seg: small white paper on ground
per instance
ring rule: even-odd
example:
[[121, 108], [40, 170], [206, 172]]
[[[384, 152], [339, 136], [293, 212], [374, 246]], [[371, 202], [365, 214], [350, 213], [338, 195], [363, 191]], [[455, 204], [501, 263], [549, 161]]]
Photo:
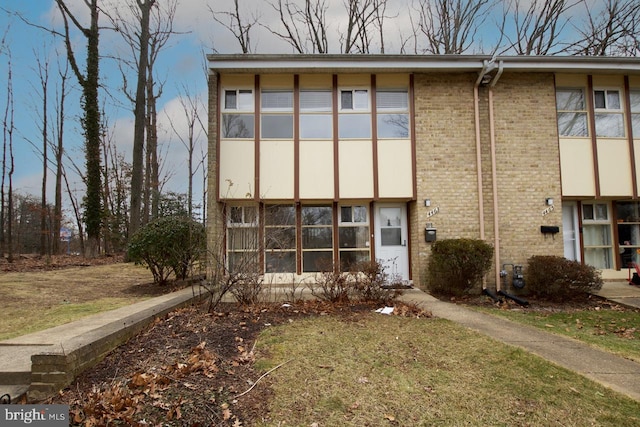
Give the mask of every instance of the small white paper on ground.
[[378, 309], [374, 312], [384, 314], [390, 315], [389, 314], [393, 313], [394, 309], [394, 307], [386, 307]]

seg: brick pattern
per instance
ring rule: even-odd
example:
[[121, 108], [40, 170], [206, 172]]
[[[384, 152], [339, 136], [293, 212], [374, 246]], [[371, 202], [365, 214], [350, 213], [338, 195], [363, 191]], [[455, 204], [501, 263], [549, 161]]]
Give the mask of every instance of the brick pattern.
[[[525, 265], [531, 255], [563, 255], [563, 236], [546, 237], [540, 233], [540, 225], [561, 225], [559, 156], [555, 106], [554, 80], [552, 74], [528, 74], [504, 73], [493, 90], [500, 243], [500, 264], [513, 263]], [[425, 223], [431, 222], [437, 228], [438, 239], [455, 238], [480, 238], [480, 232], [474, 115], [473, 87], [477, 74], [419, 74], [415, 76], [416, 112], [417, 201], [412, 213], [412, 268], [414, 283], [424, 285], [430, 247], [424, 240]], [[488, 88], [481, 88], [479, 101], [482, 156], [485, 238], [490, 244], [494, 244], [493, 188], [491, 165], [488, 98]], [[545, 197], [553, 197], [559, 207], [543, 218]], [[496, 281], [493, 269], [486, 282], [490, 288], [495, 286]], [[426, 214], [437, 206], [440, 211], [429, 219]], [[429, 198], [432, 202], [431, 207], [424, 207], [423, 200]]]

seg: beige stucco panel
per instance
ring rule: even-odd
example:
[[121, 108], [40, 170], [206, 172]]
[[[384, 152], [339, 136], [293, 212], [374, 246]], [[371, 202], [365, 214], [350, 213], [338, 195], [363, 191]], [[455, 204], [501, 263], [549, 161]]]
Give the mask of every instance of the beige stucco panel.
[[555, 82], [557, 87], [585, 87], [587, 84], [587, 76], [582, 74], [555, 74]]
[[618, 75], [614, 76], [600, 75], [593, 75], [593, 84], [596, 89], [600, 87], [605, 88], [622, 88], [624, 81], [622, 76]]
[[300, 75], [299, 80], [300, 87], [303, 89], [324, 89], [332, 87], [332, 75], [328, 74], [324, 74], [320, 75], [313, 74], [311, 75]]
[[640, 87], [640, 76], [629, 76], [629, 81], [631, 88], [636, 88]]
[[370, 87], [371, 78], [369, 74], [344, 74], [338, 76], [338, 85], [341, 87]]
[[372, 145], [371, 141], [339, 141], [339, 189], [341, 198], [369, 198], [373, 197], [373, 164]]
[[605, 140], [597, 140], [601, 196], [633, 196], [631, 173], [631, 164], [628, 141], [622, 139], [609, 139]]
[[334, 178], [333, 155], [333, 141], [300, 141], [300, 159], [299, 186], [300, 198], [305, 199], [334, 199]]
[[294, 196], [294, 146], [293, 141], [268, 141], [262, 140], [260, 144], [260, 197], [264, 199], [292, 199]]
[[220, 181], [219, 197], [223, 199], [227, 198], [232, 199], [236, 199], [253, 198], [255, 187], [254, 177], [255, 165], [254, 142], [250, 141], [229, 140], [220, 142]]
[[566, 139], [564, 138], [560, 140], [560, 154], [562, 185], [562, 194], [564, 197], [571, 196], [595, 196], [595, 179], [592, 147], [590, 139]]
[[260, 84], [261, 88], [265, 89], [274, 88], [293, 88], [294, 80], [293, 75], [283, 75], [277, 74], [271, 75], [267, 74], [265, 75], [261, 75], [260, 80]]
[[376, 77], [376, 84], [378, 88], [405, 88], [409, 86], [409, 74], [378, 74]]
[[220, 82], [223, 87], [244, 88], [253, 88], [255, 78], [253, 74], [249, 75], [244, 75], [226, 74], [220, 76]]
[[379, 197], [384, 198], [413, 197], [412, 172], [412, 161], [411, 142], [407, 140], [380, 140], [378, 143], [378, 163]]

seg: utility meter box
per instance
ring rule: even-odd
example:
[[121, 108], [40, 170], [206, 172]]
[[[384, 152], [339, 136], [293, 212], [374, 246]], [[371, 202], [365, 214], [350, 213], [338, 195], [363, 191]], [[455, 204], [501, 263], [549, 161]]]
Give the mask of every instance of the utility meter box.
[[437, 231], [435, 227], [434, 227], [430, 224], [429, 223], [425, 229], [425, 241], [428, 243], [435, 242], [436, 240], [437, 235]]

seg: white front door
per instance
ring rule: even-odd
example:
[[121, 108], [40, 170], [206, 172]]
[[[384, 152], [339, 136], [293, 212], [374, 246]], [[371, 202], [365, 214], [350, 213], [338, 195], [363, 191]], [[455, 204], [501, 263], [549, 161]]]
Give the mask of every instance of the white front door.
[[375, 204], [375, 229], [376, 257], [382, 264], [385, 268], [385, 271], [391, 280], [398, 278], [404, 280], [409, 280], [408, 238], [407, 223], [407, 215], [406, 204], [400, 203], [391, 204], [383, 203]]

